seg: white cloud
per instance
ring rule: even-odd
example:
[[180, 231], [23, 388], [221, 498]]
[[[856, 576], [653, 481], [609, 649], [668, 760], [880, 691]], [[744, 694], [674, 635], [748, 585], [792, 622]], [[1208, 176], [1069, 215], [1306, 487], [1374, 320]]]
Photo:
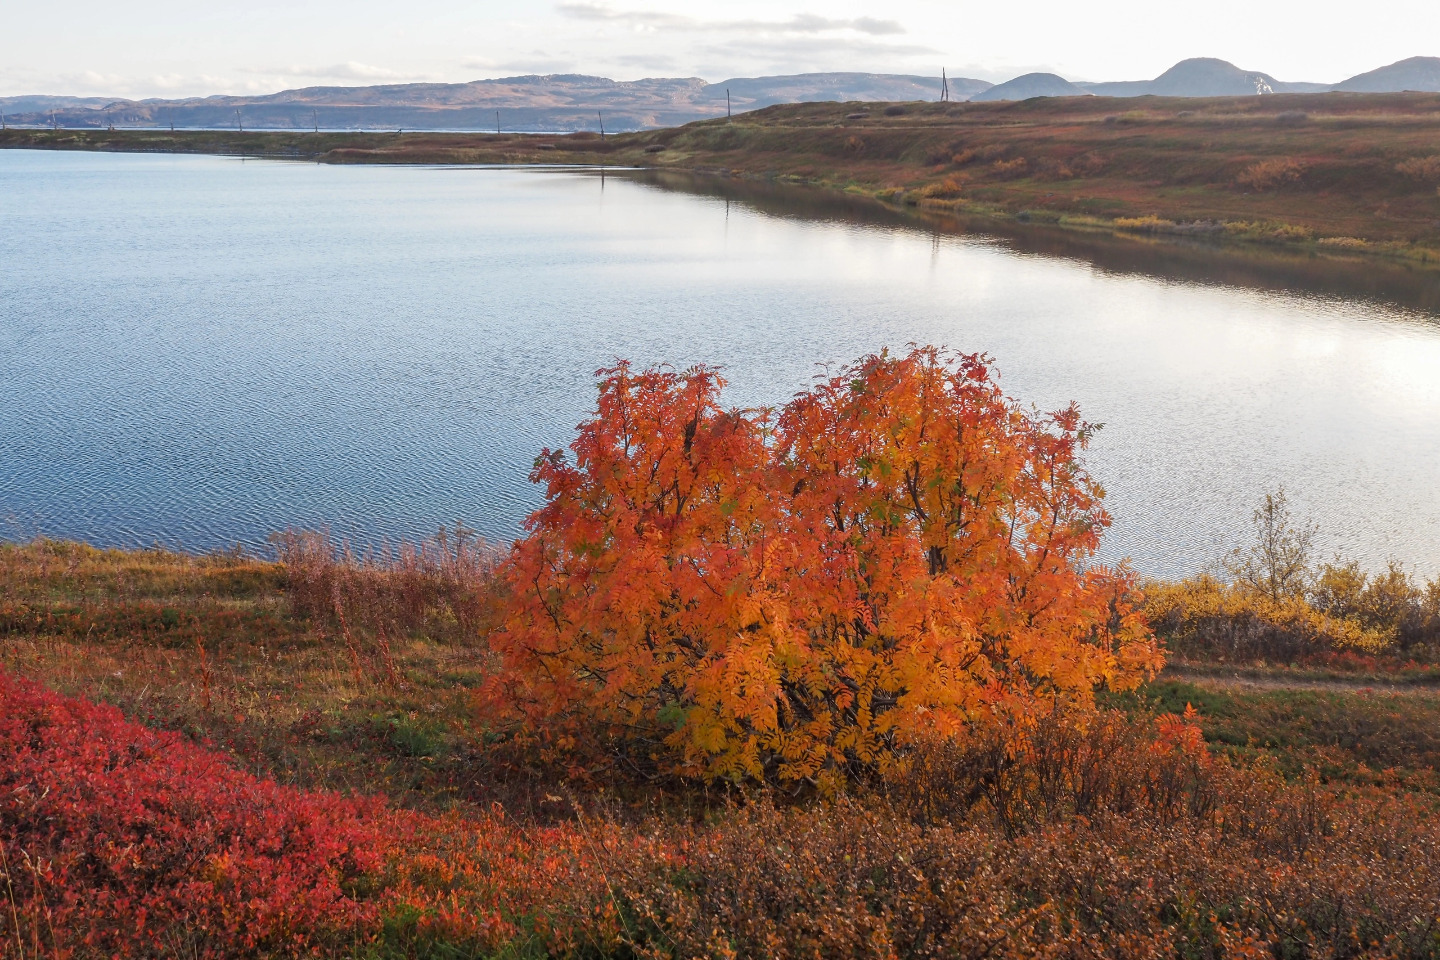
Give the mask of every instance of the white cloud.
[[939, 50], [922, 44], [895, 44], [862, 37], [839, 39], [805, 36], [731, 39], [701, 45], [697, 51], [703, 75], [713, 77], [723, 75], [725, 64], [748, 63], [748, 69], [742, 74], [727, 72], [730, 77], [836, 71], [845, 72], [923, 74], [939, 76], [943, 57]]
[[618, 10], [593, 2], [561, 2], [556, 8], [562, 15], [575, 19], [624, 23], [652, 30], [719, 31], [768, 34], [812, 34], [836, 32], [856, 32], [875, 36], [904, 34], [906, 30], [898, 21], [864, 17], [848, 19], [835, 19], [807, 13], [796, 14], [787, 20], [774, 21], [752, 20], [704, 20], [684, 15], [650, 10]]
[[938, 75], [940, 71], [998, 81], [1041, 67], [1071, 78], [1150, 79], [1184, 56], [1215, 56], [1289, 80], [1335, 80], [1425, 51], [1419, 44], [1440, 32], [1440, 5], [1433, 0], [1373, 0], [1370, 20], [1405, 28], [1355, 32], [1341, 18], [1295, 16], [1295, 3], [1254, 4], [1253, 0], [1214, 0], [1199, 19], [1189, 7], [1157, 7], [1152, 0], [1100, 0], [1099, 4], [1077, 5], [1071, 0], [1038, 0], [1026, 7], [1019, 30], [1013, 5], [909, 0], [734, 0], [722, 5], [683, 0], [434, 0], [403, 4], [327, 0], [215, 0], [201, 5], [173, 0], [68, 0], [64, 3], [15, 3], [6, 5], [5, 36], [36, 39], [9, 44], [0, 60], [0, 95], [43, 94], [126, 97], [261, 93], [300, 86], [353, 85], [421, 80], [462, 81], [527, 73], [582, 73], [624, 79], [659, 75], [719, 78], [832, 70]]
[[312, 66], [294, 65], [286, 67], [241, 67], [242, 72], [275, 77], [345, 80], [373, 82], [380, 81], [411, 82], [433, 79], [432, 75], [400, 71], [353, 61], [324, 66]]
[[628, 54], [612, 56], [611, 61], [627, 68], [651, 71], [654, 76], [664, 75], [669, 76], [675, 76], [682, 68], [672, 56], [664, 55]]

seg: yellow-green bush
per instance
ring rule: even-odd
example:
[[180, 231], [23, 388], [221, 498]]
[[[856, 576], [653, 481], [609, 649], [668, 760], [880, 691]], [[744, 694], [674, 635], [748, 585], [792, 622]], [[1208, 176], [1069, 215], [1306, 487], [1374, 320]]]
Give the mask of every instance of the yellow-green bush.
[[1178, 583], [1152, 583], [1146, 587], [1146, 612], [1153, 627], [1173, 653], [1184, 657], [1221, 658], [1235, 661], [1258, 660], [1293, 660], [1329, 650], [1355, 648], [1373, 652], [1383, 645], [1383, 639], [1351, 620], [1327, 616], [1300, 596], [1276, 599], [1250, 588], [1227, 584], [1210, 575], [1204, 574]]
[[1422, 586], [1394, 563], [1383, 572], [1368, 576], [1356, 563], [1321, 566], [1310, 589], [1302, 593], [1273, 597], [1245, 583], [1228, 584], [1207, 573], [1179, 582], [1153, 582], [1146, 586], [1145, 612], [1152, 626], [1173, 654], [1186, 658], [1290, 662], [1321, 654], [1349, 651], [1370, 655], [1397, 654], [1419, 659], [1433, 659], [1440, 651], [1440, 578]]

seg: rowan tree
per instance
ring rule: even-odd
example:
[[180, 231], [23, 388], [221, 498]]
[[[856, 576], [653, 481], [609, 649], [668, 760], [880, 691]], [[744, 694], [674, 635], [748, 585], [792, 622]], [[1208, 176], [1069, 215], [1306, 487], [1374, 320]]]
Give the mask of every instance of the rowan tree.
[[604, 732], [666, 769], [684, 775], [837, 785], [847, 775], [883, 769], [916, 737], [957, 734], [1000, 713], [1019, 717], [1058, 703], [1089, 705], [1096, 686], [1131, 687], [1159, 667], [1156, 643], [1137, 614], [1134, 574], [1093, 563], [1107, 517], [1100, 490], [1079, 459], [1093, 430], [1073, 407], [1045, 416], [1004, 396], [986, 358], [924, 347], [900, 357], [872, 355], [798, 396], [780, 411], [728, 410], [719, 405], [723, 379], [711, 368], [634, 372], [627, 363], [601, 372], [597, 415], [580, 427], [570, 458], [547, 449], [531, 478], [546, 485], [546, 504], [531, 517], [506, 566], [513, 600], [503, 629], [491, 638], [499, 669], [479, 694], [484, 716], [561, 747]]

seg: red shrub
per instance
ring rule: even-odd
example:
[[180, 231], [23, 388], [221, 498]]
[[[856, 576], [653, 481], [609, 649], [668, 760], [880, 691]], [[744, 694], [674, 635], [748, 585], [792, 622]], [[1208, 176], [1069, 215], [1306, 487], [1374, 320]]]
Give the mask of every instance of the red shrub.
[[613, 942], [618, 923], [594, 856], [622, 848], [664, 863], [665, 856], [607, 826], [522, 830], [498, 814], [475, 818], [435, 818], [386, 808], [382, 802], [287, 787], [237, 771], [223, 755], [127, 720], [114, 708], [58, 695], [0, 671], [0, 958], [18, 946], [20, 957], [243, 957], [353, 952], [355, 945], [381, 940], [404, 955], [424, 943], [444, 942], [487, 954], [519, 940], [553, 953]]
[[366, 817], [379, 807], [331, 795], [309, 794], [238, 772], [217, 754], [125, 720], [116, 708], [67, 699], [0, 672], [0, 846], [15, 911], [11, 918], [30, 948], [47, 956], [121, 952], [129, 956], [159, 953], [205, 956], [275, 948], [302, 949], [374, 912], [353, 890], [357, 880], [378, 866], [384, 849], [376, 822]]

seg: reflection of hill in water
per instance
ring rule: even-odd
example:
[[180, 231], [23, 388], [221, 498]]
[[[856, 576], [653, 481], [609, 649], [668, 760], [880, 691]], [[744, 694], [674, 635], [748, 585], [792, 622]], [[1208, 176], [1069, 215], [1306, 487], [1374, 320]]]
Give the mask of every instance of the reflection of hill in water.
[[930, 234], [982, 236], [999, 240], [1017, 253], [1045, 255], [1083, 261], [1108, 272], [1149, 275], [1161, 279], [1374, 301], [1418, 311], [1440, 320], [1440, 265], [1423, 266], [1374, 258], [1348, 258], [1189, 239], [1133, 237], [1102, 232], [1086, 232], [986, 218], [948, 216], [930, 211], [902, 211], [870, 199], [802, 186], [663, 171], [608, 172], [607, 176], [618, 176], [661, 189], [735, 201], [769, 216], [906, 230]]

